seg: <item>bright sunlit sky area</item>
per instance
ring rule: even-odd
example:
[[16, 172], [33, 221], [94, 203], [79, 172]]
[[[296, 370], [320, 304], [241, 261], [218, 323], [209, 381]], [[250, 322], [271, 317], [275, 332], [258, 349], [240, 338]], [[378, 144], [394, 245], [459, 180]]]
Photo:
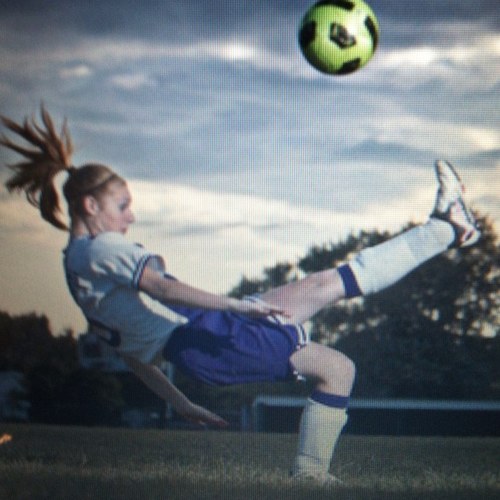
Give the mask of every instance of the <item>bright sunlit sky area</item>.
[[[66, 117], [76, 147], [75, 166], [92, 161], [106, 163], [128, 179], [137, 221], [128, 236], [165, 257], [169, 272], [189, 283], [217, 293], [227, 293], [243, 276], [256, 277], [278, 262], [295, 262], [313, 246], [337, 241], [362, 229], [398, 230], [408, 222], [424, 221], [432, 209], [435, 194], [434, 159], [442, 157], [455, 162], [468, 187], [468, 200], [500, 228], [500, 14], [498, 0], [371, 0], [381, 28], [378, 51], [366, 67], [350, 76], [332, 77], [316, 72], [303, 58], [296, 38], [301, 18], [313, 1], [254, 0], [250, 2], [182, 0], [75, 2], [62, 1], [0, 1], [0, 113], [16, 120], [38, 113], [42, 100], [59, 126]], [[10, 196], [3, 186], [8, 172], [2, 168], [0, 198], [0, 310], [15, 314], [34, 312], [48, 315], [54, 333], [69, 328], [82, 332], [86, 324], [67, 292], [60, 258], [68, 236], [46, 224], [21, 196]], [[15, 156], [1, 149], [0, 160], [3, 164], [15, 161]]]

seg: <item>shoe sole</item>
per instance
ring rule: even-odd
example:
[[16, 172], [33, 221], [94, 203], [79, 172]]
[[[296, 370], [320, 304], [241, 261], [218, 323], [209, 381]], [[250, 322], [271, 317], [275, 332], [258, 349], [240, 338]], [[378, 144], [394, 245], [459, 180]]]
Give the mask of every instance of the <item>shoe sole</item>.
[[[441, 167], [439, 165], [444, 164], [451, 171], [460, 186], [460, 189], [463, 195], [465, 192], [465, 186], [461, 178], [456, 170], [453, 166], [452, 164], [445, 160], [437, 160], [435, 164], [435, 168], [436, 172], [436, 174]], [[437, 174], [438, 180], [441, 185], [439, 174]]]
[[[452, 218], [451, 209], [453, 205], [451, 205], [445, 214], [435, 214], [437, 217], [450, 223], [458, 230], [457, 238], [454, 246], [463, 247], [471, 246], [479, 240], [481, 233], [477, 228], [474, 216], [464, 202], [461, 194], [454, 202], [463, 213], [461, 217], [466, 221], [466, 225], [456, 224]], [[465, 192], [465, 186], [455, 168], [448, 162], [444, 160], [437, 160], [435, 164], [435, 168], [439, 183], [442, 185], [438, 171], [443, 163], [451, 172], [460, 186], [462, 196]]]

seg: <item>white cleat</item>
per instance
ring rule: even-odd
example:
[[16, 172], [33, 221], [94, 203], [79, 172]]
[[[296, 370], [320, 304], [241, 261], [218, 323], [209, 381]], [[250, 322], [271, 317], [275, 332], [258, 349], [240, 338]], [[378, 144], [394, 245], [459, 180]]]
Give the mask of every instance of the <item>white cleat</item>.
[[449, 223], [453, 226], [455, 233], [455, 239], [451, 246], [454, 247], [464, 247], [472, 245], [477, 242], [481, 235], [473, 215], [464, 202], [463, 197], [465, 190], [464, 186], [459, 176], [453, 167], [449, 162], [442, 160], [437, 160], [435, 164], [435, 169], [439, 184], [434, 210], [431, 216], [445, 221]]
[[290, 477], [295, 481], [312, 484], [325, 487], [335, 487], [340, 486], [344, 483], [335, 476], [325, 472], [320, 473], [302, 472], [291, 472]]

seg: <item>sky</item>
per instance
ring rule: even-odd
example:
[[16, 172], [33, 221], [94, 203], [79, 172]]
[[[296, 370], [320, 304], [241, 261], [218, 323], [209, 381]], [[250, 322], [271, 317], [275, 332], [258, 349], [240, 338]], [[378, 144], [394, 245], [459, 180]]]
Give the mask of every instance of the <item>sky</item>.
[[[435, 197], [434, 159], [443, 157], [455, 163], [466, 183], [468, 200], [500, 228], [500, 13], [497, 0], [370, 0], [381, 29], [378, 51], [366, 67], [353, 74], [334, 78], [315, 71], [303, 58], [296, 38], [301, 19], [313, 2], [306, 0], [255, 0], [251, 2], [184, 0], [125, 1], [71, 2], [60, 0], [0, 0], [0, 113], [16, 120], [37, 114], [42, 101], [59, 125], [66, 117], [76, 147], [74, 165], [95, 161], [108, 164], [127, 179], [134, 199], [133, 207], [137, 219], [128, 236], [164, 256], [170, 272], [188, 283], [218, 293], [228, 292], [243, 276], [254, 278], [278, 262], [296, 262], [311, 246], [333, 243], [362, 229], [399, 230], [405, 223], [426, 221]], [[67, 292], [60, 258], [68, 236], [48, 226], [22, 197], [8, 194], [3, 186], [9, 171], [0, 169], [0, 310], [15, 314], [34, 312], [47, 315], [55, 334], [67, 328], [82, 332], [86, 324]], [[0, 164], [12, 163], [17, 157], [1, 149]]]

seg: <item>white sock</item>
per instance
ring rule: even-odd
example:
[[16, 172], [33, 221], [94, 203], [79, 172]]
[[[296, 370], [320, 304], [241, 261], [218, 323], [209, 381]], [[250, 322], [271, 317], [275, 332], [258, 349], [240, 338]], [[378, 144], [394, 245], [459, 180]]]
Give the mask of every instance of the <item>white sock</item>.
[[362, 250], [348, 265], [352, 271], [360, 291], [364, 295], [377, 292], [395, 283], [427, 260], [445, 251], [454, 240], [455, 236], [453, 228], [449, 223], [432, 217], [427, 223], [413, 228], [381, 244]]
[[299, 440], [298, 449], [292, 473], [294, 475], [320, 475], [328, 473], [334, 449], [343, 428], [347, 421], [347, 413], [345, 408], [333, 408], [308, 399], [301, 418], [299, 433]]

